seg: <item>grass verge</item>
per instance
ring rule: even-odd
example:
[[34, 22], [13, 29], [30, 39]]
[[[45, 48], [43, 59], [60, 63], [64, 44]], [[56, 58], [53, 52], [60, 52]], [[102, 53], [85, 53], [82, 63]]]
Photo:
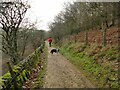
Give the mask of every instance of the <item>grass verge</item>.
[[118, 70], [115, 68], [117, 63], [117, 57], [116, 52], [117, 54], [117, 48], [114, 47], [106, 48], [99, 46], [94, 46], [92, 45], [88, 47], [84, 47], [86, 46], [84, 44], [76, 43], [74, 44], [68, 44], [64, 45], [60, 48], [60, 52], [68, 59], [70, 60], [70, 62], [74, 64], [78, 69], [83, 70], [84, 75], [89, 79], [90, 79], [91, 83], [92, 81], [93, 83], [96, 87], [103, 88], [119, 88], [118, 79], [119, 81], [118, 76]]

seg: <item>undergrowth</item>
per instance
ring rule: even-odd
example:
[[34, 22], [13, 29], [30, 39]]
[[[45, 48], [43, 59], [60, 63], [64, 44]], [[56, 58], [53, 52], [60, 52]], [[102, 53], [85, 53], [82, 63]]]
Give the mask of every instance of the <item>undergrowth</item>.
[[33, 85], [33, 89], [39, 89], [43, 87], [44, 83], [44, 78], [46, 70], [47, 60], [47, 48], [45, 47], [42, 57], [42, 63], [41, 63], [43, 67], [39, 73], [39, 74]]
[[41, 57], [41, 54], [39, 50], [37, 48], [36, 52], [33, 53], [24, 60], [22, 61], [25, 63], [22, 63], [22, 62], [13, 67], [12, 70], [14, 73], [14, 78], [15, 78], [17, 79], [13, 79], [13, 78], [9, 71], [2, 76], [0, 78], [0, 85], [1, 85], [0, 89], [11, 90], [15, 90], [14, 84], [13, 81], [15, 82], [16, 80], [17, 88], [18, 90], [22, 90], [22, 87], [25, 82], [29, 79], [31, 70], [33, 68], [37, 65], [38, 62]]
[[86, 48], [84, 44], [76, 43], [74, 44], [63, 44], [60, 49], [60, 52], [74, 64], [74, 65], [78, 67], [78, 69], [82, 69], [83, 71], [85, 76], [89, 78], [94, 84], [96, 87], [105, 88], [119, 88], [118, 79], [119, 81], [118, 76], [118, 47], [113, 46], [107, 47], [106, 48], [101, 46], [95, 45], [90, 45], [87, 47]]

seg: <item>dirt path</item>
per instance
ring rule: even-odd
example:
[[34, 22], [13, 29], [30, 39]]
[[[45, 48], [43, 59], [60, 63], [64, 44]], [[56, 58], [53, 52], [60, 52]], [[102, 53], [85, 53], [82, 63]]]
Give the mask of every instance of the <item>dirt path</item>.
[[90, 81], [89, 80], [88, 81], [86, 77], [84, 77], [82, 73], [73, 65], [65, 58], [62, 55], [58, 54], [53, 54], [53, 55], [49, 53], [52, 47], [50, 48], [48, 45], [48, 43], [45, 44], [48, 46], [48, 61], [46, 73], [44, 80], [45, 84], [44, 83], [44, 88], [94, 88], [94, 87]]

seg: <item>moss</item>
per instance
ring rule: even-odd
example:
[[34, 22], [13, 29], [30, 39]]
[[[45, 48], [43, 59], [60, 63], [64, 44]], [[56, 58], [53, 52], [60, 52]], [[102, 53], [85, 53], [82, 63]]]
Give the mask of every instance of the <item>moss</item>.
[[12, 78], [9, 72], [8, 72], [2, 76], [2, 79], [7, 80], [7, 79], [11, 79]]
[[40, 70], [39, 75], [35, 81], [33, 85], [33, 89], [37, 89], [42, 88], [44, 83], [42, 82], [44, 82], [43, 79], [45, 75], [46, 69], [46, 67], [47, 63], [46, 65], [47, 61], [47, 56], [48, 52], [47, 54], [47, 48], [45, 48], [44, 51], [45, 51], [44, 54], [45, 56], [43, 57], [45, 57], [43, 61], [42, 59], [42, 62], [43, 68]]
[[[18, 87], [21, 88], [24, 83], [29, 77], [30, 72], [31, 68], [35, 67], [38, 62], [40, 58], [41, 53], [37, 51], [37, 54], [33, 54], [35, 53], [31, 54], [31, 55], [29, 59], [30, 60], [26, 59], [25, 63], [21, 63], [13, 67], [13, 69], [12, 69], [16, 76], [17, 75], [18, 75], [16, 79]], [[2, 87], [0, 87], [1, 88], [6, 88], [6, 83], [7, 85], [9, 81], [10, 82], [12, 79], [11, 75], [9, 72], [5, 74], [0, 78], [2, 78], [2, 82], [0, 83], [2, 83]], [[14, 86], [12, 84], [14, 83], [9, 83], [11, 84], [10, 89], [13, 89], [14, 90]]]

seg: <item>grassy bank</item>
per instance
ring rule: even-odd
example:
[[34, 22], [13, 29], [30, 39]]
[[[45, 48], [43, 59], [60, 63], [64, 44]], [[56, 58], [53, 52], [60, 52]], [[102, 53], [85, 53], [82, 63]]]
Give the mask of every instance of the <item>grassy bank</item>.
[[70, 62], [74, 64], [78, 69], [83, 70], [85, 76], [89, 78], [93, 83], [96, 87], [109, 88], [116, 88], [120, 87], [118, 85], [118, 47], [110, 46], [109, 46], [105, 48], [101, 46], [93, 45], [91, 45], [87, 47], [86, 48], [84, 44], [77, 43], [73, 43], [75, 44], [63, 44], [60, 49], [60, 51], [64, 56], [70, 60]]

